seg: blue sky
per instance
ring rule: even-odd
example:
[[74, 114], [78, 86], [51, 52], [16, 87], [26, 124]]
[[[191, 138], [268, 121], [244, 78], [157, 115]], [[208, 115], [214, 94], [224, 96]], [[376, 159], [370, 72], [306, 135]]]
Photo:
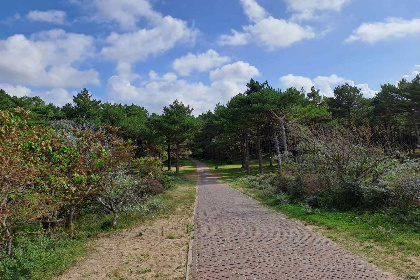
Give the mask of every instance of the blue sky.
[[234, 95], [243, 91], [250, 78], [262, 81], [267, 80], [272, 87], [284, 89], [293, 86], [307, 90], [312, 86], [319, 88], [324, 96], [331, 96], [335, 86], [346, 82], [359, 86], [366, 97], [372, 97], [383, 83], [395, 83], [403, 77], [410, 79], [420, 72], [420, 1], [416, 0], [169, 0], [53, 0], [47, 1], [16, 0], [1, 2], [0, 10], [0, 88], [16, 96], [41, 96], [44, 100], [60, 105], [71, 102], [72, 96], [85, 87], [96, 97], [105, 102], [135, 103], [153, 112], [161, 112], [162, 107], [177, 99], [194, 107], [197, 114], [213, 108], [218, 103], [225, 103]]

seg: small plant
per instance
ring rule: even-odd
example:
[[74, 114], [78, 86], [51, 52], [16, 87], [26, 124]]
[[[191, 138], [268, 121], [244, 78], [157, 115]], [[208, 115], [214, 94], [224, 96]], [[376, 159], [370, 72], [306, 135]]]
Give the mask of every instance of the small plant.
[[289, 204], [290, 202], [289, 196], [286, 194], [284, 193], [280, 193], [275, 196], [276, 200], [277, 203], [282, 205], [283, 204]]
[[373, 229], [373, 234], [377, 239], [382, 240], [389, 240], [393, 234], [394, 232], [394, 230], [390, 227], [387, 228], [382, 226], [378, 226]]
[[160, 200], [156, 198], [151, 200], [147, 203], [147, 206], [150, 213], [156, 212], [161, 210], [165, 210], [166, 209], [166, 205]]
[[313, 214], [317, 211], [316, 210], [306, 203], [303, 203], [302, 206], [302, 211], [306, 214]]
[[151, 269], [146, 269], [144, 270], [136, 270], [135, 273], [138, 274], [143, 274], [151, 272]]
[[175, 234], [173, 233], [168, 233], [166, 237], [168, 239], [175, 239]]
[[187, 223], [186, 226], [186, 234], [190, 234], [194, 229], [194, 225], [189, 223]]

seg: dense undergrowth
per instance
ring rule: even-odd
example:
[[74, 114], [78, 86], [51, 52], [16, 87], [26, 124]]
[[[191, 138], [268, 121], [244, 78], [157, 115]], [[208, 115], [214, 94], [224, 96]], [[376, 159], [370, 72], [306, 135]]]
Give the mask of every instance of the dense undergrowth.
[[[74, 264], [89, 251], [91, 242], [100, 234], [112, 232], [118, 230], [135, 226], [140, 224], [148, 220], [154, 219], [171, 212], [171, 210], [179, 204], [184, 203], [184, 201], [178, 201], [170, 194], [178, 188], [190, 184], [192, 179], [186, 177], [196, 171], [193, 167], [181, 170], [180, 175], [170, 172], [164, 172], [171, 177], [172, 186], [163, 193], [154, 196], [137, 207], [136, 211], [132, 211], [124, 213], [120, 216], [118, 224], [112, 228], [113, 215], [107, 214], [102, 210], [100, 205], [93, 200], [87, 201], [83, 206], [83, 210], [74, 222], [75, 231], [72, 235], [68, 230], [62, 229], [48, 235], [42, 234], [22, 235], [18, 236], [13, 244], [12, 254], [10, 258], [3, 258], [0, 262], [0, 279], [5, 280], [23, 280], [50, 279], [61, 274]], [[187, 160], [181, 160], [181, 166], [194, 166], [193, 163]], [[193, 194], [191, 199], [195, 199]]]

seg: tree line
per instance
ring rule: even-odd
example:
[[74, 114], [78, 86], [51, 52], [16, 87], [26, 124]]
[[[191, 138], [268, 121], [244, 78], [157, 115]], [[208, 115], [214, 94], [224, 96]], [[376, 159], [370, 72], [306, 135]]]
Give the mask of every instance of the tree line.
[[181, 150], [185, 150], [184, 143], [188, 143], [199, 128], [199, 120], [192, 115], [193, 109], [177, 100], [163, 108], [162, 114], [149, 114], [145, 108], [134, 104], [129, 105], [106, 103], [94, 99], [88, 90], [84, 89], [73, 98], [73, 102], [60, 107], [56, 106], [51, 103], [47, 104], [39, 97], [16, 97], [7, 94], [4, 90], [0, 90], [0, 111], [12, 111], [16, 108], [22, 108], [30, 112], [27, 121], [29, 125], [36, 125], [47, 126], [59, 121], [68, 120], [80, 124], [88, 124], [93, 127], [109, 126], [118, 127], [117, 134], [124, 139], [132, 141], [136, 155], [140, 157], [153, 156], [168, 162], [168, 170], [172, 169], [173, 158], [175, 158], [176, 171], [179, 172], [179, 159]]
[[[319, 127], [339, 128], [360, 131], [369, 130], [370, 144], [380, 145], [387, 154], [402, 153], [413, 153], [420, 145], [419, 125], [420, 121], [420, 75], [410, 81], [402, 80], [396, 85], [387, 84], [381, 86], [381, 91], [372, 99], [364, 98], [359, 88], [348, 84], [335, 87], [333, 97], [324, 97], [320, 95], [320, 91], [312, 87], [310, 92], [293, 88], [282, 91], [270, 87], [267, 82], [262, 83], [252, 80], [247, 84], [247, 90], [243, 93], [236, 95], [225, 105], [218, 104], [213, 112], [208, 112], [199, 116], [202, 126], [194, 141], [196, 154], [209, 159], [224, 160], [232, 160], [240, 158], [245, 169], [249, 171], [250, 150], [258, 162], [262, 173], [262, 162], [263, 154], [280, 161], [283, 154], [291, 154], [297, 156], [299, 143], [296, 132], [303, 127], [310, 130]], [[278, 166], [281, 170], [281, 161]]]

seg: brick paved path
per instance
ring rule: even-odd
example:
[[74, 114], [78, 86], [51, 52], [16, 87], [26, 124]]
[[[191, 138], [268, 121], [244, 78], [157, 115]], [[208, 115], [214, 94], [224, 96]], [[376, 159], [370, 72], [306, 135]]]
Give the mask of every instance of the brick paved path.
[[334, 244], [320, 235], [313, 232], [304, 226], [290, 220], [277, 213], [262, 206], [256, 201], [221, 183], [202, 162], [197, 162], [199, 176], [196, 217], [197, 229], [194, 235], [193, 256], [193, 279], [275, 279], [279, 280], [300, 279], [391, 279], [380, 272], [372, 265], [362, 260]]

